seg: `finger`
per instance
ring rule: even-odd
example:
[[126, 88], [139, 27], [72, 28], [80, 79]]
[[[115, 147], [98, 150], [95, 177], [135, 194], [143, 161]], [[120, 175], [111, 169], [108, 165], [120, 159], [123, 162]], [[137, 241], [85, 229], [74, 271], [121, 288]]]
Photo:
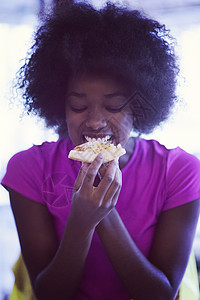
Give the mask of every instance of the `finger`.
[[[98, 176], [98, 184], [99, 184], [105, 173], [110, 162], [106, 162], [108, 163], [103, 163], [99, 169], [97, 176]], [[97, 184], [96, 186], [98, 186]]]
[[116, 161], [114, 160], [110, 162], [106, 170], [102, 179], [97, 188], [100, 196], [101, 196], [102, 200], [103, 199], [108, 191], [108, 190], [112, 184], [115, 178], [116, 172], [117, 168], [118, 170], [118, 165]]
[[117, 198], [120, 192], [122, 184], [122, 176], [121, 172], [119, 168], [116, 168], [115, 177], [112, 183], [106, 193], [103, 200], [103, 204], [101, 204], [105, 207], [113, 206], [114, 203], [114, 205], [116, 204]]
[[90, 164], [85, 173], [84, 176], [82, 184], [83, 187], [84, 185], [87, 189], [88, 186], [92, 187], [94, 183], [94, 181], [99, 171], [101, 165], [102, 165], [104, 158], [104, 154], [102, 153], [100, 153], [91, 164]]
[[105, 204], [102, 205], [107, 209], [111, 209], [110, 210], [114, 208], [116, 205], [117, 204], [121, 189], [120, 186], [114, 195], [112, 199], [108, 199], [110, 200]]
[[[99, 176], [101, 180], [104, 175], [109, 165], [112, 161], [105, 163], [103, 163], [99, 170]], [[119, 167], [119, 157], [115, 158], [114, 160], [117, 164]]]
[[74, 192], [78, 191], [81, 185], [86, 172], [87, 172], [87, 170], [90, 164], [85, 162], [83, 162], [81, 167], [80, 169], [74, 185]]
[[102, 179], [107, 169], [108, 165], [107, 166], [104, 164], [102, 164], [98, 172], [99, 178]]
[[115, 207], [117, 203], [121, 190], [121, 187], [119, 187], [119, 188], [115, 194], [112, 200], [112, 206]]

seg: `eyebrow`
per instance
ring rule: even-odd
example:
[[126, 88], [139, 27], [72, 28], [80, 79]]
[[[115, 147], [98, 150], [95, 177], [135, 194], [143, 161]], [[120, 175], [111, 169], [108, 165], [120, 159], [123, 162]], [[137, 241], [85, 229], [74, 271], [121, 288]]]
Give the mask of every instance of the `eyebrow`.
[[127, 96], [123, 93], [119, 92], [114, 92], [116, 93], [105, 94], [104, 96], [105, 98], [109, 98], [109, 99], [117, 96], [121, 96], [125, 97]]
[[[108, 99], [114, 98], [114, 97], [118, 96], [122, 96], [126, 98], [126, 95], [124, 93], [118, 92], [113, 92], [115, 93], [104, 94], [103, 96]], [[72, 96], [80, 98], [82, 98], [86, 97], [86, 94], [84, 93], [80, 93], [72, 91], [72, 93], [71, 91], [68, 95], [67, 93], [67, 97]]]
[[68, 96], [66, 97], [73, 96], [77, 97], [82, 98], [86, 96], [86, 94], [82, 93], [74, 92], [72, 92], [66, 95]]

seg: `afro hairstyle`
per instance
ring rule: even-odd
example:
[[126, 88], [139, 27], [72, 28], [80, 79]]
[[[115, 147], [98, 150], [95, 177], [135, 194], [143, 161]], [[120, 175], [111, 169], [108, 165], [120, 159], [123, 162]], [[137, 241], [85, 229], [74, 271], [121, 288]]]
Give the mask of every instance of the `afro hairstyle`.
[[176, 100], [176, 83], [179, 70], [174, 50], [174, 40], [165, 26], [147, 17], [138, 10], [131, 10], [109, 2], [101, 9], [95, 9], [92, 5], [85, 3], [75, 3], [58, 6], [42, 18], [40, 26], [35, 33], [33, 45], [30, 50], [24, 64], [18, 72], [18, 88], [22, 89], [25, 108], [28, 112], [34, 113], [45, 120], [47, 127], [54, 127], [60, 136], [67, 135], [67, 128], [65, 122], [65, 98], [68, 81], [74, 76], [90, 73], [105, 74], [112, 76], [127, 83], [132, 90], [132, 107], [134, 126], [135, 131], [140, 133], [149, 133], [157, 126], [167, 118]]

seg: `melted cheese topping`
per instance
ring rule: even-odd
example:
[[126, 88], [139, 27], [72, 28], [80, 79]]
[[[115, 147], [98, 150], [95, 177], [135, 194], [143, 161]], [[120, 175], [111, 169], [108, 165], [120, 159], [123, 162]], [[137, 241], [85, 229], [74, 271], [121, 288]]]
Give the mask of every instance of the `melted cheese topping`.
[[105, 154], [104, 163], [113, 160], [118, 157], [126, 153], [125, 149], [119, 144], [116, 146], [107, 141], [103, 142], [97, 141], [93, 141], [95, 142], [87, 142], [83, 144], [77, 146], [72, 150], [70, 152], [68, 157], [75, 160], [88, 162], [92, 162], [99, 153], [104, 152]]

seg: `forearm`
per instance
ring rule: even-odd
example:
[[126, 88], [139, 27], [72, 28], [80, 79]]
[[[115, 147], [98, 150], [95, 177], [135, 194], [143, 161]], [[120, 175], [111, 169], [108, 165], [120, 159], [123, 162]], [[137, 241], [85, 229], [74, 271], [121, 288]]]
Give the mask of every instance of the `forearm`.
[[137, 247], [129, 234], [117, 212], [114, 208], [109, 215], [95, 228], [108, 256], [119, 278], [127, 291], [133, 299], [150, 299], [156, 300], [163, 299], [173, 299], [173, 290], [167, 278], [163, 273], [150, 263]]
[[69, 217], [66, 227], [61, 243], [55, 256], [51, 262], [37, 277], [35, 284], [35, 291], [37, 299], [48, 300], [54, 299], [58, 299], [62, 300], [71, 299], [80, 281], [86, 258], [90, 247], [93, 234], [94, 230], [84, 231], [78, 224], [77, 220], [71, 219]]

